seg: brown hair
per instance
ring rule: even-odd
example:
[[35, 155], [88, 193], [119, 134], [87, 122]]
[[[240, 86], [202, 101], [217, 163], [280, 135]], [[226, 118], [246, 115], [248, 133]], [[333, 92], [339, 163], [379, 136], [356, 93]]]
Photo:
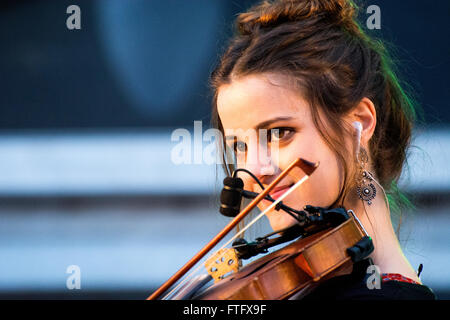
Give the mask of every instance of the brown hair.
[[[369, 37], [362, 29], [356, 20], [357, 6], [351, 0], [278, 0], [276, 1], [264, 1], [252, 7], [246, 12], [238, 15], [235, 27], [235, 34], [211, 75], [211, 85], [214, 92], [212, 116], [213, 127], [223, 130], [217, 110], [217, 93], [220, 86], [231, 82], [234, 77], [267, 72], [283, 74], [297, 80], [302, 89], [302, 93], [310, 104], [314, 122], [322, 136], [335, 153], [344, 170], [344, 186], [335, 204], [341, 204], [353, 180], [345, 151], [344, 137], [346, 133], [341, 121], [342, 117], [355, 107], [365, 97], [369, 98], [375, 105], [377, 116], [377, 124], [369, 145], [370, 156], [376, 177], [387, 193], [398, 194], [394, 197], [399, 200], [397, 184], [406, 156], [406, 151], [410, 142], [412, 126], [415, 116], [413, 103], [400, 84], [394, 72], [394, 66], [388, 53], [381, 41]], [[326, 129], [319, 115], [319, 110], [323, 113], [326, 123], [332, 128], [331, 135]], [[230, 175], [233, 166], [224, 166], [225, 172]], [[395, 198], [389, 196], [390, 202]]]

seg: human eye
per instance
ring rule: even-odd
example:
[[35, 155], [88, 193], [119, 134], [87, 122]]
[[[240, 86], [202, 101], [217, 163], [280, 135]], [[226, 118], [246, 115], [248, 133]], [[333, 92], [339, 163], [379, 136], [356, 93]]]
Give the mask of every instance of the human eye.
[[287, 141], [292, 137], [295, 132], [294, 128], [286, 127], [277, 127], [269, 130], [268, 131], [268, 142], [283, 142]]
[[245, 142], [241, 141], [235, 141], [233, 144], [233, 150], [237, 153], [245, 153], [247, 150], [247, 146]]

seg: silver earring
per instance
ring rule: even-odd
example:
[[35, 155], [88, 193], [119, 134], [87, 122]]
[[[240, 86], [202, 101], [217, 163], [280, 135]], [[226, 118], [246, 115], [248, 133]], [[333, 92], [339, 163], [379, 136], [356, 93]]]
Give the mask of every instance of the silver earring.
[[368, 161], [368, 157], [367, 153], [364, 148], [360, 148], [358, 160], [359, 166], [360, 166], [357, 180], [356, 192], [358, 196], [361, 200], [366, 201], [370, 206], [372, 203], [372, 201], [376, 196], [377, 191], [375, 185], [372, 183], [373, 179], [371, 173], [365, 170], [365, 167]]

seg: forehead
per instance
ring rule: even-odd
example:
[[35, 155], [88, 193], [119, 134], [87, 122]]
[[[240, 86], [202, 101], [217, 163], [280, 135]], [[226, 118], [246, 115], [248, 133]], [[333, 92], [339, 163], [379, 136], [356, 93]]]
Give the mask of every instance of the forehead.
[[295, 119], [300, 120], [307, 117], [309, 110], [308, 105], [301, 95], [299, 90], [289, 83], [289, 78], [271, 74], [259, 74], [257, 75], [251, 75], [236, 79], [229, 84], [221, 86], [218, 91], [217, 102], [218, 113], [224, 129], [243, 129], [258, 128], [259, 124], [269, 122], [275, 119]]

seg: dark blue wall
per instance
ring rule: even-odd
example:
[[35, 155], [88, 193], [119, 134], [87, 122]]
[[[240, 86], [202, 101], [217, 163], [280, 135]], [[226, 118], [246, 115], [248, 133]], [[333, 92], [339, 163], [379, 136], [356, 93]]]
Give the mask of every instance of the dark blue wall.
[[[179, 1], [129, 1], [123, 0], [59, 1], [2, 1], [0, 8], [0, 129], [77, 129], [82, 128], [159, 127], [191, 126], [194, 120], [209, 120], [210, 96], [207, 83], [208, 76], [230, 31], [234, 15], [256, 1], [201, 0]], [[445, 0], [437, 1], [385, 1], [365, 2], [364, 7], [376, 3], [381, 9], [382, 31], [368, 31], [378, 36], [382, 36], [396, 47], [396, 54], [402, 64], [401, 70], [405, 80], [413, 86], [415, 93], [425, 112], [426, 121], [430, 124], [450, 124], [450, 110], [447, 106], [450, 99], [448, 76], [450, 72], [450, 51], [449, 38], [450, 2]], [[82, 30], [73, 31], [66, 29], [66, 8], [73, 3], [80, 5]], [[364, 10], [360, 16], [364, 21], [367, 15]]]

